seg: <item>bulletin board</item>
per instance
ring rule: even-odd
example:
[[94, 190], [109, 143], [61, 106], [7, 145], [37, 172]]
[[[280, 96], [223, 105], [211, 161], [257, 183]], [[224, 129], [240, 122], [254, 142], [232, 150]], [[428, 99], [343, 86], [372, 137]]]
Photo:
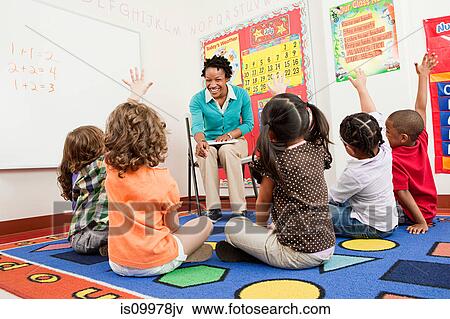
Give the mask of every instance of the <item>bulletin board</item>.
[[[232, 84], [242, 87], [247, 90], [251, 98], [253, 114], [255, 121], [254, 130], [245, 136], [249, 146], [249, 154], [253, 153], [260, 130], [260, 115], [265, 105], [272, 96], [268, 89], [268, 83], [278, 75], [284, 75], [289, 83], [288, 92], [299, 95], [303, 100], [311, 102], [314, 90], [313, 79], [311, 44], [309, 32], [309, 20], [306, 2], [302, 0], [298, 2], [271, 12], [262, 16], [252, 19], [201, 39], [202, 53], [202, 61], [215, 55], [222, 55], [230, 61], [233, 69]], [[222, 187], [227, 185], [223, 171], [220, 175]], [[246, 184], [250, 185], [249, 178]], [[247, 171], [245, 176], [249, 176]]]
[[427, 39], [427, 51], [430, 53], [437, 53], [439, 60], [439, 64], [434, 68], [430, 78], [430, 86], [433, 120], [435, 155], [435, 169], [436, 173], [443, 173], [450, 174], [450, 61], [448, 58], [450, 55], [450, 16], [445, 17], [430, 19], [424, 21], [424, 25]]

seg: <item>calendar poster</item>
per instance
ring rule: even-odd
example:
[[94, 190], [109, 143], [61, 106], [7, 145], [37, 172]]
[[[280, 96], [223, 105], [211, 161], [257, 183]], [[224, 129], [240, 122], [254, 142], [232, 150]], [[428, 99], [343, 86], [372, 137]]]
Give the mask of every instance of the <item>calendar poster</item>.
[[[272, 96], [268, 88], [268, 84], [276, 76], [284, 76], [290, 84], [287, 91], [299, 95], [303, 100], [311, 102], [314, 93], [312, 77], [312, 63], [307, 9], [306, 0], [302, 0], [296, 3], [243, 23], [228, 28], [201, 40], [202, 50], [202, 61], [215, 55], [221, 55], [230, 60], [233, 70], [232, 84], [240, 86], [247, 90], [251, 98], [253, 113], [255, 123], [253, 131], [246, 135], [249, 147], [249, 154], [253, 153], [260, 130], [260, 115], [265, 105]], [[226, 174], [220, 172], [221, 186], [226, 186]], [[247, 179], [247, 186], [251, 186], [250, 179]], [[246, 172], [246, 178], [250, 173]]]
[[356, 68], [362, 68], [368, 76], [394, 71], [400, 69], [398, 45], [394, 7], [393, 0], [355, 0], [330, 9], [330, 14], [332, 29], [333, 44], [335, 63], [335, 74], [337, 82], [342, 82], [348, 80], [348, 78]]
[[430, 78], [430, 87], [432, 108], [434, 136], [435, 156], [435, 172], [450, 174], [450, 60], [446, 57], [450, 56], [450, 16], [445, 17], [430, 19], [424, 21], [424, 25], [427, 39], [427, 49], [428, 53], [437, 53], [439, 60], [439, 64], [434, 68]]

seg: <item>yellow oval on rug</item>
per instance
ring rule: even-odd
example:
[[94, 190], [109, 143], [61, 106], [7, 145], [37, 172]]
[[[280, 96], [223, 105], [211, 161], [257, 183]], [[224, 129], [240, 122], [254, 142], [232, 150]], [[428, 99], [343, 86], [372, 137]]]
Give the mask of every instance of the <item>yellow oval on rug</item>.
[[398, 247], [398, 243], [394, 242], [390, 240], [382, 239], [352, 239], [340, 243], [340, 246], [344, 248], [349, 250], [360, 251], [380, 251], [389, 250]]
[[282, 279], [278, 280], [270, 280], [257, 282], [247, 285], [236, 292], [235, 296], [240, 299], [318, 299], [323, 297], [324, 293], [322, 287], [313, 283], [304, 281], [287, 279]]

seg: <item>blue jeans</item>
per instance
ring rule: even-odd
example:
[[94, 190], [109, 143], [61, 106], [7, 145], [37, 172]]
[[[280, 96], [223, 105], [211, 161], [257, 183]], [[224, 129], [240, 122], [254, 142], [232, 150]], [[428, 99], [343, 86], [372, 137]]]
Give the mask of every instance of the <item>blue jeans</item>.
[[416, 223], [410, 219], [405, 213], [399, 202], [397, 202], [397, 208], [399, 220], [398, 219], [398, 224], [401, 225], [413, 225]]
[[386, 232], [380, 231], [368, 225], [362, 223], [358, 220], [351, 217], [351, 213], [352, 209], [348, 204], [342, 204], [330, 203], [329, 206], [335, 233], [337, 236], [354, 238], [383, 238], [391, 235], [395, 229]]

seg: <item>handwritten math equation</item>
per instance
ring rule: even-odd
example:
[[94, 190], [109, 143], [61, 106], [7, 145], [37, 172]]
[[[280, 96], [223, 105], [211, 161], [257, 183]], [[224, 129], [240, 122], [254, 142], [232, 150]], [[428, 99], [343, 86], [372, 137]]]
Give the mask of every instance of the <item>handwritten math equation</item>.
[[29, 46], [21, 46], [14, 42], [11, 42], [9, 55], [11, 59], [8, 64], [8, 72], [11, 77], [11, 84], [12, 89], [19, 91], [37, 93], [45, 93], [50, 94], [56, 92], [56, 83], [58, 76], [57, 60], [54, 52], [49, 50], [43, 50]]

